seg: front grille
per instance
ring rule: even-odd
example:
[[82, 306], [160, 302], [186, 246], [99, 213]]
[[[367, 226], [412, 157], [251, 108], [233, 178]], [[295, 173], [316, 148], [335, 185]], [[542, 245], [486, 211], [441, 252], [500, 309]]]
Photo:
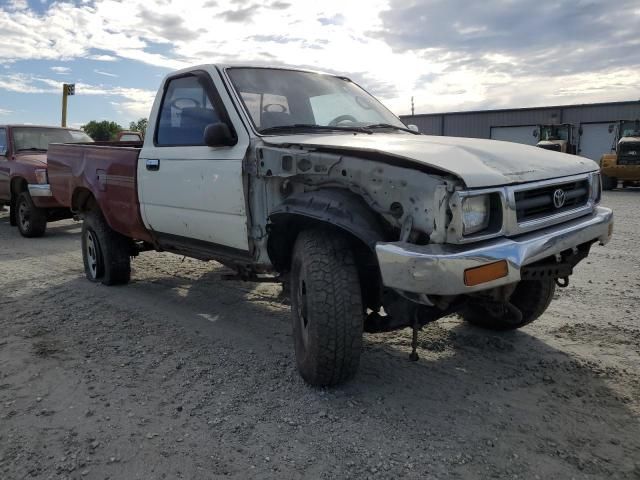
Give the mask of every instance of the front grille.
[[[579, 208], [586, 205], [589, 199], [589, 183], [587, 179], [570, 182], [546, 186], [529, 190], [524, 190], [515, 192], [515, 196], [517, 219], [519, 223], [556, 215], [571, 210]], [[556, 207], [554, 200], [554, 196], [557, 190], [564, 192], [564, 202], [560, 207]]]
[[618, 156], [617, 160], [617, 164], [620, 165], [640, 165], [640, 147], [637, 153], [638, 154], [622, 154]]

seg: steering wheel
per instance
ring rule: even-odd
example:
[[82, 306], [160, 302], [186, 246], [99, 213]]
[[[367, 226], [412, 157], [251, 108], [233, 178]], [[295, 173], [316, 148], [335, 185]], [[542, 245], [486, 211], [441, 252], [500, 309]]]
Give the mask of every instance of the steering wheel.
[[353, 123], [357, 123], [358, 121], [356, 118], [351, 115], [340, 115], [332, 120], [327, 124], [330, 126], [336, 126], [340, 123], [345, 121], [349, 121]]
[[170, 106], [180, 111], [185, 108], [194, 107], [200, 107], [200, 103], [192, 98], [185, 97], [175, 98], [172, 102], [171, 100]]
[[[287, 111], [287, 107], [281, 104], [271, 103], [270, 104], [266, 104], [263, 108], [263, 112], [286, 113]], [[276, 109], [272, 111], [271, 107], [276, 107]]]

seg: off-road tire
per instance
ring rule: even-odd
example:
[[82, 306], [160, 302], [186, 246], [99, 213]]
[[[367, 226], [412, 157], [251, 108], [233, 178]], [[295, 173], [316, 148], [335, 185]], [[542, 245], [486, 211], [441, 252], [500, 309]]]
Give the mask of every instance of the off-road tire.
[[339, 233], [323, 229], [303, 230], [298, 236], [294, 247], [291, 272], [291, 296], [293, 333], [298, 370], [305, 381], [314, 386], [329, 386], [339, 384], [351, 378], [357, 371], [362, 348], [363, 323], [364, 315], [358, 270], [349, 240]]
[[602, 182], [602, 186], [603, 190], [608, 191], [615, 189], [617, 186], [618, 182], [617, 178], [607, 176], [607, 175], [602, 174], [601, 178]]
[[106, 285], [126, 284], [130, 281], [131, 271], [131, 241], [127, 238], [111, 229], [98, 209], [86, 213], [83, 220], [81, 239], [83, 260], [86, 277], [93, 282], [100, 282]]
[[19, 232], [23, 237], [30, 238], [40, 237], [44, 235], [47, 225], [47, 214], [46, 210], [39, 208], [35, 206], [28, 191], [25, 191], [19, 194], [15, 203], [15, 219]]
[[510, 303], [519, 309], [522, 314], [521, 320], [507, 309], [493, 308], [488, 308], [486, 303], [472, 300], [462, 314], [465, 320], [479, 327], [494, 330], [511, 330], [520, 328], [532, 322], [542, 315], [549, 305], [555, 292], [555, 282], [553, 279], [533, 280], [520, 281], [510, 298]]

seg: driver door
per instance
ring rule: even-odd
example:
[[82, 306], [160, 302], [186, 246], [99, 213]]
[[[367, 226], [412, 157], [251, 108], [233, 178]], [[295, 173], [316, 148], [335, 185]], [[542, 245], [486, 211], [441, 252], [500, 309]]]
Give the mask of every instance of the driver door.
[[[138, 163], [138, 188], [141, 212], [147, 228], [151, 229], [162, 245], [203, 249], [225, 247], [246, 253], [249, 249], [245, 195], [243, 186], [242, 165], [249, 143], [248, 134], [229, 99], [217, 71], [195, 71], [168, 79], [164, 86], [161, 103], [154, 110], [156, 116], [149, 121], [156, 129], [153, 135], [147, 135]], [[210, 147], [204, 144], [204, 131], [207, 125], [216, 122], [225, 122], [239, 138], [234, 146]]]

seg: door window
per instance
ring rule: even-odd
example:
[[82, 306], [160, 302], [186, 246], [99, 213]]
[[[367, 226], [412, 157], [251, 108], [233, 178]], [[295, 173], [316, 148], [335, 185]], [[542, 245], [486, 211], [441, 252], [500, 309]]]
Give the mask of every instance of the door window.
[[222, 121], [219, 113], [214, 106], [201, 80], [195, 76], [188, 76], [170, 80], [161, 106], [157, 132], [157, 146], [171, 146], [204, 145], [204, 131], [207, 125]]
[[0, 156], [4, 156], [7, 154], [7, 150], [8, 146], [7, 141], [6, 129], [2, 128], [0, 128]]

